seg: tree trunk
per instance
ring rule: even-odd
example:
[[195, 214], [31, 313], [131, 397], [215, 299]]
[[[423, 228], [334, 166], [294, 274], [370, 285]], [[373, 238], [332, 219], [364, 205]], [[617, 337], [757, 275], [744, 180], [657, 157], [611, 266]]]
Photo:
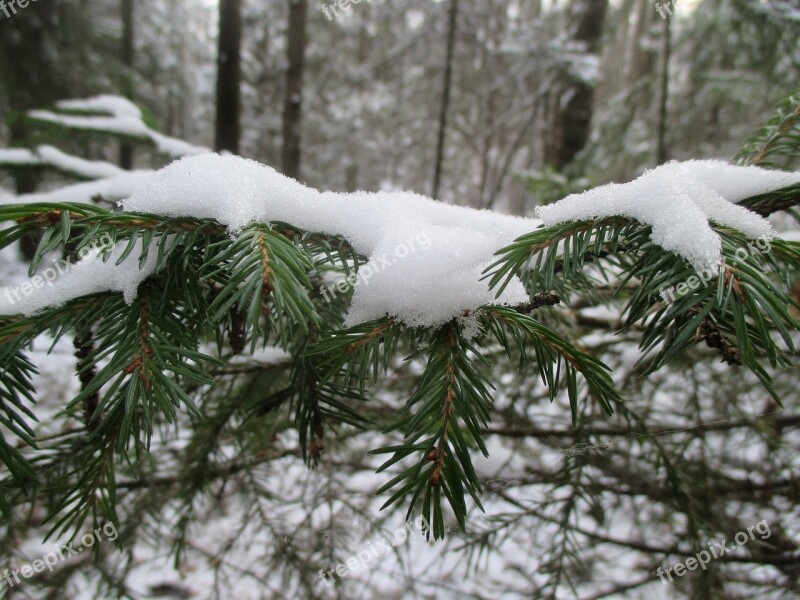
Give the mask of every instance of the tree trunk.
[[439, 118], [439, 125], [435, 163], [434, 177], [431, 196], [438, 200], [442, 174], [444, 157], [448, 109], [449, 111], [452, 74], [458, 11], [458, 0], [451, 0], [449, 11], [447, 50], [441, 106]]
[[[135, 89], [134, 75], [135, 45], [134, 0], [121, 0], [122, 39], [121, 44], [121, 60], [124, 70], [122, 87], [124, 96], [132, 101], [136, 99], [134, 95]], [[120, 147], [119, 165], [124, 169], [129, 170], [133, 168], [134, 155], [133, 145], [128, 142], [121, 142]]]
[[282, 130], [283, 129], [282, 166], [283, 174], [299, 180], [301, 174], [302, 107], [303, 97], [303, 83], [305, 51], [307, 40], [306, 28], [307, 24], [307, 0], [289, 0], [289, 26], [287, 36], [287, 60], [288, 64], [284, 102]]
[[[572, 81], [555, 96], [552, 111], [553, 119], [546, 151], [546, 162], [560, 171], [574, 160], [575, 156], [584, 148], [589, 138], [594, 92], [593, 86], [584, 81]], [[598, 55], [608, 6], [608, 0], [573, 0], [569, 10], [572, 21], [572, 39], [583, 44], [587, 53]]]
[[667, 126], [669, 87], [669, 66], [671, 55], [671, 18], [664, 19], [663, 48], [659, 104], [658, 127], [658, 138], [656, 162], [657, 165], [665, 164], [669, 158], [667, 143]]
[[[1, 18], [0, 55], [0, 91], [5, 97], [10, 114], [9, 139], [11, 146], [26, 146], [30, 144], [30, 128], [21, 115], [29, 110], [49, 105], [74, 94], [80, 89], [81, 77], [85, 74], [80, 65], [66, 65], [64, 56], [71, 56], [68, 43], [76, 39], [87, 39], [91, 33], [90, 27], [79, 7], [72, 2], [53, 7], [40, 3], [26, 8], [26, 15], [21, 14], [9, 19]], [[39, 173], [30, 169], [15, 169], [13, 173], [16, 194], [21, 195], [35, 192], [39, 183]], [[29, 234], [20, 239], [20, 250], [25, 259], [32, 260], [41, 234]], [[66, 23], [69, 31], [60, 28], [59, 23]], [[57, 53], [55, 49], [64, 50], [64, 54]]]
[[218, 152], [224, 150], [235, 154], [239, 154], [240, 128], [240, 89], [241, 75], [240, 54], [242, 25], [240, 0], [220, 0], [218, 55], [218, 68], [216, 98], [216, 126], [215, 147]]

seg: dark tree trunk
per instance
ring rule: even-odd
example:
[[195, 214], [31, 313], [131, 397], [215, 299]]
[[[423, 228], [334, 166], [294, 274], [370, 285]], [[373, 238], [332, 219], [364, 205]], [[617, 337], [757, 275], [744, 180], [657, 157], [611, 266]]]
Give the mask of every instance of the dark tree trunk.
[[[131, 101], [135, 100], [134, 64], [135, 54], [134, 0], [121, 0], [122, 39], [121, 44], [121, 60], [124, 70], [122, 87], [124, 96]], [[132, 170], [134, 162], [134, 152], [133, 145], [124, 141], [120, 146], [119, 164], [124, 169]]]
[[431, 196], [438, 200], [442, 176], [445, 148], [447, 121], [450, 100], [452, 75], [458, 12], [458, 0], [451, 0], [449, 10], [449, 17], [447, 39], [447, 50], [441, 106], [440, 110], [438, 135], [435, 160], [434, 177]]
[[240, 0], [220, 0], [218, 54], [217, 64], [216, 115], [215, 150], [220, 151], [224, 150], [235, 154], [239, 154], [240, 128], [240, 89], [241, 75], [240, 54], [242, 25]]
[[[70, 56], [70, 48], [66, 46], [71, 40], [69, 36], [86, 36], [89, 32], [80, 12], [69, 12], [77, 8], [70, 3], [55, 7], [40, 3], [26, 8], [26, 13], [10, 19], [3, 18], [0, 24], [0, 57], [0, 90], [7, 101], [10, 114], [9, 140], [12, 147], [29, 145], [30, 129], [21, 116], [27, 111], [49, 105], [74, 93], [73, 83], [78, 81], [74, 68], [66, 69], [62, 55], [53, 53], [56, 48], [64, 51], [64, 56]], [[39, 173], [31, 169], [18, 169], [13, 172], [16, 195], [35, 193], [39, 182]], [[20, 251], [27, 260], [32, 259], [41, 236], [37, 234], [28, 234], [20, 240]], [[60, 22], [69, 24], [69, 32], [58, 29]]]
[[659, 102], [658, 129], [658, 138], [656, 164], [659, 165], [668, 161], [669, 155], [667, 141], [667, 125], [669, 89], [669, 66], [672, 48], [671, 17], [664, 20], [662, 63]]
[[289, 25], [287, 35], [287, 60], [288, 64], [282, 122], [283, 143], [282, 150], [282, 170], [285, 175], [299, 180], [301, 176], [301, 152], [302, 130], [303, 86], [305, 55], [305, 50], [307, 42], [307, 0], [289, 0]]
[[[545, 161], [559, 171], [574, 160], [575, 156], [584, 148], [589, 138], [591, 120], [593, 109], [593, 87], [584, 81], [573, 81], [556, 94], [549, 142], [547, 146]], [[571, 7], [571, 17], [573, 21], [573, 39], [584, 44], [587, 51], [592, 54], [599, 53], [605, 18], [608, 8], [608, 0], [573, 0]]]

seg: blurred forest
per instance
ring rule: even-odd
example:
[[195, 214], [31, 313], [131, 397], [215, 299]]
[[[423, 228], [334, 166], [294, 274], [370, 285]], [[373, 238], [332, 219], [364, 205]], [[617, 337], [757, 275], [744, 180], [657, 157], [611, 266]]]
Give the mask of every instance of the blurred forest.
[[[800, 81], [800, 0], [677, 0], [665, 20], [656, 0], [364, 0], [332, 12], [333, 0], [39, 0], [0, 19], [0, 148], [54, 144], [65, 152], [131, 169], [156, 169], [170, 161], [159, 149], [131, 138], [84, 135], [33, 127], [24, 114], [65, 100], [113, 93], [139, 105], [150, 128], [193, 144], [252, 158], [320, 190], [407, 190], [463, 206], [529, 216], [535, 207], [607, 182], [626, 182], [671, 159], [734, 158]], [[2, 599], [55, 598], [476, 598], [800, 598], [800, 436], [800, 399], [796, 368], [773, 373], [784, 406], [780, 411], [752, 373], [722, 368], [714, 349], [699, 346], [646, 380], [635, 352], [643, 332], [634, 328], [614, 336], [622, 305], [608, 301], [609, 289], [596, 289], [543, 320], [570, 333], [614, 368], [614, 380], [627, 397], [610, 418], [592, 404], [581, 409], [578, 429], [569, 427], [570, 404], [562, 394], [553, 405], [535, 370], [522, 375], [498, 348], [492, 357], [497, 392], [488, 439], [491, 457], [476, 466], [486, 488], [485, 515], [475, 508], [466, 532], [454, 524], [445, 543], [415, 539], [382, 562], [327, 587], [317, 573], [351, 557], [354, 542], [404, 522], [404, 506], [381, 512], [376, 458], [367, 455], [422, 371], [416, 362], [392, 361], [387, 378], [369, 388], [375, 403], [364, 409], [379, 426], [330, 438], [317, 468], [309, 471], [299, 459], [295, 439], [276, 415], [295, 371], [287, 356], [265, 353], [221, 367], [198, 403], [208, 419], [176, 432], [161, 423], [151, 453], [136, 463], [117, 466], [120, 538], [23, 587], [2, 589]], [[0, 522], [0, 568], [42, 554], [44, 498], [15, 498], [16, 519]], [[772, 537], [664, 586], [656, 568], [670, 565], [762, 520], [770, 522]], [[81, 381], [62, 382], [76, 367], [71, 342], [42, 367], [43, 407], [73, 398]], [[33, 168], [0, 171], [0, 197], [54, 189], [62, 176]], [[773, 218], [777, 228], [798, 228], [786, 214]], [[243, 409], [257, 405], [267, 425]]]
[[[497, 207], [520, 215], [532, 206], [531, 184], [561, 198], [563, 189], [627, 180], [669, 159], [735, 156], [743, 141], [793, 88], [799, 70], [797, 8], [789, 1], [715, 0], [677, 2], [675, 19], [662, 19], [652, 0], [528, 0], [361, 2], [330, 20], [315, 2], [222, 0], [220, 10], [209, 0], [94, 1], [42, 0], [1, 21], [0, 110], [9, 115], [69, 98], [114, 92], [135, 100], [161, 132], [207, 146], [230, 149], [300, 177], [311, 186], [335, 190], [407, 189], [430, 195], [435, 184], [443, 200], [475, 207]], [[26, 136], [11, 117], [1, 135], [13, 144]], [[88, 150], [94, 158], [113, 159], [112, 149], [102, 145]], [[137, 165], [152, 166], [153, 157], [136, 156]]]

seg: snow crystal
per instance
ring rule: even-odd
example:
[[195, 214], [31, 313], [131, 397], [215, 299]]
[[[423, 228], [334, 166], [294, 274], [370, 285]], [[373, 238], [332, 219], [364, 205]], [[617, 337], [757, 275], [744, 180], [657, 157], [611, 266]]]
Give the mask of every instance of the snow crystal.
[[634, 181], [624, 184], [610, 184], [579, 194], [573, 194], [554, 204], [537, 208], [537, 214], [547, 226], [567, 222], [621, 216], [637, 220], [652, 227], [651, 241], [685, 258], [698, 270], [718, 268], [721, 261], [721, 242], [719, 236], [710, 226], [709, 221], [736, 229], [753, 238], [774, 236], [774, 231], [768, 221], [755, 213], [732, 203], [747, 197], [800, 182], [800, 174], [768, 171], [757, 167], [735, 167], [719, 161], [697, 161], [677, 162], [673, 161], [645, 173]]

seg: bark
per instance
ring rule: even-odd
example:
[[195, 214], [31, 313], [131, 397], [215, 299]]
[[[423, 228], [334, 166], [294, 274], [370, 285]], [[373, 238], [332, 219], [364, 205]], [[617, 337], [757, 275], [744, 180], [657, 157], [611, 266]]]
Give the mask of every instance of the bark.
[[453, 63], [458, 12], [458, 0], [451, 0], [450, 4], [447, 40], [447, 50], [441, 106], [440, 110], [438, 135], [436, 151], [434, 177], [432, 189], [432, 197], [438, 200], [443, 168], [447, 123], [447, 116], [449, 108], [453, 67]]
[[[554, 105], [551, 109], [552, 119], [550, 142], [547, 146], [545, 161], [560, 171], [574, 160], [575, 156], [584, 148], [589, 138], [594, 92], [593, 86], [584, 81], [573, 81], [553, 97]], [[589, 54], [599, 53], [605, 18], [608, 8], [608, 0], [573, 0], [571, 7], [571, 14], [573, 21], [573, 39], [583, 44]]]
[[669, 66], [671, 55], [671, 39], [672, 35], [671, 28], [671, 18], [664, 20], [663, 47], [659, 102], [658, 127], [658, 138], [656, 164], [658, 165], [666, 163], [669, 159], [667, 143], [667, 128], [669, 85]]
[[[123, 95], [131, 101], [135, 100], [134, 66], [135, 56], [135, 45], [134, 0], [121, 0], [122, 39], [121, 46], [121, 61], [125, 71], [123, 77]], [[119, 164], [124, 169], [133, 169], [134, 155], [133, 145], [124, 141], [120, 146]]]
[[303, 102], [303, 81], [305, 66], [305, 51], [307, 43], [307, 15], [308, 11], [307, 0], [289, 0], [289, 26], [287, 36], [287, 60], [288, 64], [283, 112], [283, 133], [282, 166], [283, 173], [288, 176], [299, 180], [301, 176], [301, 154], [302, 132]]
[[220, 9], [218, 51], [217, 63], [218, 67], [216, 95], [216, 124], [215, 147], [218, 152], [224, 150], [235, 154], [239, 154], [240, 128], [240, 95], [241, 73], [240, 54], [242, 25], [240, 0], [220, 0]]

